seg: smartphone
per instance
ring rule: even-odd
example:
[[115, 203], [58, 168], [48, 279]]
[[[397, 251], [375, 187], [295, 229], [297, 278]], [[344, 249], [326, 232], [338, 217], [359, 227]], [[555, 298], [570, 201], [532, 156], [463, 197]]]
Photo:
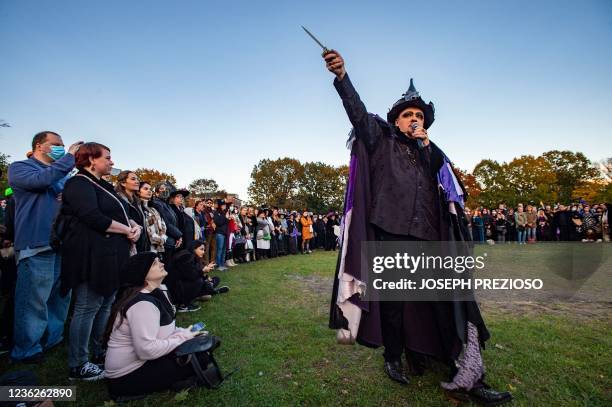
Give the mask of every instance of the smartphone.
[[206, 325], [202, 322], [197, 322], [199, 323], [194, 324], [191, 329], [191, 332], [196, 332], [200, 331], [204, 329]]

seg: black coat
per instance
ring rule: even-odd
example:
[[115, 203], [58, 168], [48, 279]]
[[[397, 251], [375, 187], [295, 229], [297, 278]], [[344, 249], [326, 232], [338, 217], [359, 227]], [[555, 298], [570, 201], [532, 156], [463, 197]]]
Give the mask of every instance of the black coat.
[[177, 304], [187, 305], [193, 301], [201, 292], [204, 285], [204, 278], [202, 272], [202, 266], [193, 254], [187, 250], [179, 250], [173, 257], [168, 267], [168, 275], [164, 281], [168, 286], [173, 298]]
[[105, 232], [114, 220], [129, 227], [129, 222], [126, 217], [129, 210], [127, 203], [117, 195], [111, 184], [103, 180], [99, 180], [86, 171], [81, 172], [67, 181], [64, 188], [62, 198], [61, 216], [65, 216], [70, 219], [67, 233], [62, 243], [61, 252], [62, 260], [61, 289], [64, 294], [81, 283], [87, 282], [94, 291], [103, 296], [111, 295], [120, 286], [122, 269], [129, 256], [131, 242], [127, 239], [126, 235]]
[[182, 233], [178, 225], [178, 220], [174, 212], [171, 208], [170, 205], [156, 197], [154, 197], [149, 204], [155, 209], [159, 212], [166, 225], [167, 229], [166, 231], [167, 239], [163, 247], [171, 248], [175, 248], [177, 241], [182, 237]]
[[228, 228], [229, 220], [226, 218], [225, 213], [220, 212], [216, 209], [213, 213], [214, 221], [216, 228], [215, 230], [217, 234], [221, 234], [226, 235], [228, 234]]
[[416, 142], [397, 132], [395, 128], [369, 114], [347, 75], [342, 81], [335, 80], [334, 84], [341, 98], [349, 119], [354, 127], [355, 134], [364, 144], [368, 151], [372, 192], [372, 199], [370, 203], [370, 222], [389, 233], [400, 235], [409, 235], [425, 240], [440, 240], [440, 215], [436, 176], [444, 158], [440, 150], [430, 145], [420, 150]]
[[[448, 203], [435, 181], [438, 173], [445, 161], [443, 153], [434, 143], [430, 143], [428, 157], [417, 156], [415, 160], [425, 160], [415, 163], [401, 154], [412, 156], [411, 146], [404, 148], [390, 124], [375, 115], [369, 114], [346, 75], [343, 80], [334, 82], [354, 129], [351, 135], [351, 160], [347, 190], [351, 191], [350, 198], [345, 200], [345, 217], [350, 207], [351, 221], [338, 258], [330, 311], [330, 329], [348, 329], [348, 322], [337, 303], [339, 283], [338, 277], [341, 269], [361, 281], [366, 281], [366, 275], [361, 276], [362, 242], [376, 240], [376, 226], [390, 235], [396, 227], [401, 231], [394, 235], [405, 235], [404, 240], [411, 241], [415, 237], [425, 240], [436, 240], [429, 236], [422, 237], [414, 231], [421, 232], [418, 223], [410, 223], [410, 219], [420, 218], [424, 214], [422, 206], [434, 205], [435, 210], [428, 226], [432, 235], [441, 241], [456, 241], [468, 251], [471, 245], [462, 207], [458, 203], [452, 202], [456, 215], [450, 213]], [[456, 359], [467, 340], [468, 321], [473, 323], [478, 330], [479, 340], [482, 346], [490, 336], [482, 318], [476, 301], [403, 302], [403, 333], [405, 349], [437, 356], [442, 360], [448, 361]], [[374, 348], [383, 344], [379, 302], [362, 300], [357, 294], [348, 300], [362, 309], [357, 342]], [[383, 194], [387, 202], [395, 196], [397, 200], [386, 205], [387, 212], [383, 211], [376, 201], [383, 205], [378, 194]], [[401, 173], [414, 174], [412, 178], [397, 179]], [[418, 339], [427, 348], [414, 345], [413, 339]], [[399, 202], [404, 202], [406, 206], [390, 210]], [[414, 200], [409, 206], [408, 197], [402, 197], [402, 191]], [[382, 176], [385, 172], [391, 172], [389, 179]], [[395, 184], [388, 182], [392, 178], [399, 181]], [[399, 223], [398, 216], [401, 212], [403, 221]], [[386, 157], [380, 155], [381, 150], [387, 153]]]
[[189, 215], [185, 213], [183, 209], [175, 205], [170, 205], [170, 206], [174, 213], [177, 220], [177, 226], [181, 233], [183, 239], [180, 248], [189, 248], [191, 243], [195, 240], [195, 224], [193, 219]]

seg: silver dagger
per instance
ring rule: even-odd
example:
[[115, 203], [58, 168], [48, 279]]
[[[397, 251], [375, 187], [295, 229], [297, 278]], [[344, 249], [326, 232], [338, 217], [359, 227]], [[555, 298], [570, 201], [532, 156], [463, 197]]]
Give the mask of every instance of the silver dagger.
[[303, 26], [300, 27], [324, 50], [322, 54], [323, 56], [332, 51], [329, 49], [320, 42], [310, 31]]

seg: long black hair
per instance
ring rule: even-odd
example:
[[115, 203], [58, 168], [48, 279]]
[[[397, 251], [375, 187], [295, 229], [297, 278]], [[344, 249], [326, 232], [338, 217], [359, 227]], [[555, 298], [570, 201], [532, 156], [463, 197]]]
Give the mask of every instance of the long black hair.
[[115, 324], [116, 317], [120, 317], [116, 327], [118, 327], [122, 324], [123, 320], [126, 316], [127, 311], [131, 302], [140, 292], [146, 286], [146, 283], [141, 286], [128, 286], [119, 290], [118, 301], [117, 299], [111, 309], [111, 313], [109, 318], [107, 324], [103, 339], [103, 347], [106, 348]]

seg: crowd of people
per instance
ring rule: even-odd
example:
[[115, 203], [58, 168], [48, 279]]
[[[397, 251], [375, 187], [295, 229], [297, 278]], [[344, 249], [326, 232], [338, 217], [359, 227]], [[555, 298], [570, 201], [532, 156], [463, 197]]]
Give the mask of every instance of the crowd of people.
[[[335, 250], [339, 228], [336, 212], [318, 216], [306, 210], [298, 212], [269, 208], [237, 207], [220, 199], [196, 199], [188, 206], [189, 193], [165, 182], [154, 185], [139, 179], [134, 171], [121, 171], [111, 183], [111, 148], [95, 142], [73, 144], [67, 149], [58, 133], [47, 131], [35, 134], [27, 159], [12, 163], [8, 170], [9, 187], [1, 206], [2, 236], [2, 288], [5, 299], [2, 315], [2, 351], [9, 352], [12, 362], [41, 363], [48, 351], [63, 342], [65, 325], [68, 319], [68, 375], [70, 380], [94, 381], [106, 377], [112, 398], [126, 397], [171, 388], [193, 382], [194, 373], [173, 355], [173, 350], [196, 335], [191, 329], [175, 327], [176, 312], [198, 311], [198, 303], [229, 291], [229, 287], [222, 285], [220, 275], [212, 270], [225, 271], [239, 264], [287, 255], [308, 254], [315, 249]], [[159, 376], [160, 368], [169, 374]]]
[[465, 212], [469, 230], [474, 241], [479, 243], [490, 242], [502, 243], [513, 242], [520, 244], [534, 243], [540, 241], [609, 242], [611, 238], [611, 230], [609, 224], [609, 205], [604, 203], [591, 205], [582, 201], [568, 205], [559, 204], [555, 206], [531, 203], [526, 205], [519, 203], [516, 208], [507, 208], [505, 204], [500, 204], [497, 209], [479, 208], [472, 210], [466, 207]]
[[[67, 364], [70, 379], [90, 381], [106, 378], [112, 397], [120, 397], [173, 388], [192, 381], [193, 373], [173, 355], [173, 349], [196, 336], [196, 331], [175, 326], [176, 312], [198, 311], [200, 302], [230, 291], [221, 282], [222, 272], [240, 264], [288, 255], [309, 254], [315, 249], [336, 250], [340, 228], [339, 213], [315, 214], [307, 210], [294, 211], [270, 207], [239, 207], [222, 199], [190, 199], [190, 193], [165, 182], [154, 185], [140, 179], [134, 171], [121, 171], [112, 184], [110, 176], [113, 165], [110, 148], [95, 142], [73, 144], [66, 150], [59, 134], [46, 131], [34, 136], [28, 159], [11, 163], [8, 172], [9, 188], [0, 209], [2, 246], [0, 262], [3, 294], [7, 298], [2, 315], [2, 346], [13, 362], [38, 363], [45, 359], [43, 354], [64, 341], [64, 328], [70, 311]], [[610, 241], [607, 204], [589, 205], [583, 202], [571, 206], [518, 205], [517, 209], [500, 204], [497, 209], [465, 209], [467, 227], [475, 241], [517, 242], [521, 244], [540, 241]], [[169, 373], [161, 378], [159, 368]]]

